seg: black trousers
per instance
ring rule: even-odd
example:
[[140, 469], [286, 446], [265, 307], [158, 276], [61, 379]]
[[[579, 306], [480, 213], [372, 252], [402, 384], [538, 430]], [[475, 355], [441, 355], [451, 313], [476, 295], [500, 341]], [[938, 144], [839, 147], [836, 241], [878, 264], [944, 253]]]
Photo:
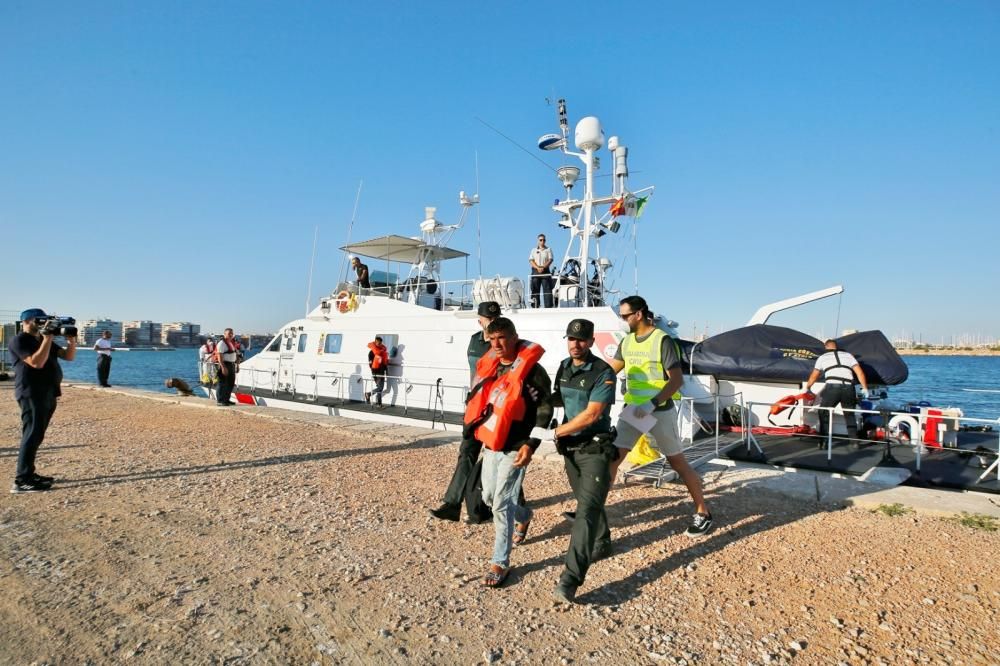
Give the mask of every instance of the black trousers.
[[232, 362], [227, 362], [223, 361], [218, 378], [217, 395], [217, 402], [227, 405], [230, 401], [236, 379], [236, 364]]
[[[853, 384], [847, 384], [827, 383], [821, 394], [820, 407], [834, 407], [839, 404], [846, 409], [853, 409], [857, 407], [857, 400]], [[857, 413], [852, 412], [844, 414], [849, 439], [857, 439]], [[820, 413], [820, 434], [826, 438], [829, 427], [830, 412], [823, 409]]]
[[[482, 444], [473, 438], [463, 439], [460, 448], [456, 467], [444, 497], [444, 503], [455, 506], [460, 506], [475, 484], [474, 471], [482, 449]], [[482, 502], [480, 490], [478, 502], [469, 502], [475, 506], [467, 506], [467, 511], [475, 520], [488, 520], [492, 515], [491, 509]]]
[[47, 393], [41, 396], [18, 399], [21, 410], [22, 432], [15, 477], [16, 482], [30, 482], [35, 472], [35, 461], [37, 452], [44, 438], [48, 426], [55, 411], [57, 402], [54, 393]]
[[547, 275], [532, 275], [530, 283], [532, 307], [536, 308], [541, 307], [548, 308], [552, 308], [552, 284], [551, 277]]
[[97, 371], [98, 381], [101, 386], [105, 386], [109, 385], [109, 380], [112, 358], [108, 355], [99, 354], [97, 360]]
[[561, 585], [579, 586], [583, 583], [597, 545], [606, 543], [610, 544], [611, 536], [604, 507], [611, 484], [610, 462], [619, 455], [613, 445], [605, 445], [591, 452], [568, 452], [563, 456], [567, 476], [577, 502], [576, 517], [573, 524], [569, 547], [565, 560], [565, 566], [560, 578]]

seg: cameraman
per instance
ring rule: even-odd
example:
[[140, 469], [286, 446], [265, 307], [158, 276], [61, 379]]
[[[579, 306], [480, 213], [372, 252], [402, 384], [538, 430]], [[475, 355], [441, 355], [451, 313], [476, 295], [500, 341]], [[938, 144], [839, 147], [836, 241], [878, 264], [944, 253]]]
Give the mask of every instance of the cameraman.
[[54, 478], [35, 474], [35, 458], [56, 407], [57, 398], [61, 395], [60, 387], [62, 372], [57, 359], [74, 360], [76, 352], [76, 335], [68, 336], [68, 347], [64, 349], [53, 341], [58, 326], [49, 326], [49, 319], [42, 309], [33, 308], [23, 311], [20, 316], [22, 331], [10, 343], [9, 350], [12, 357], [15, 376], [15, 397], [21, 407], [22, 433], [14, 483], [10, 493], [38, 492], [50, 489]]

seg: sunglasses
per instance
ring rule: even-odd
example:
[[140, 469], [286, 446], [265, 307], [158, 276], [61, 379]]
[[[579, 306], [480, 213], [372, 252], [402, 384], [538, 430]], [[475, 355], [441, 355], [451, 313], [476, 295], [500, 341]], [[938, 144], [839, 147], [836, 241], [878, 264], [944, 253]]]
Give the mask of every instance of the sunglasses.
[[638, 311], [631, 311], [633, 312], [623, 313], [619, 313], [620, 318], [624, 320], [628, 320], [628, 318], [638, 313], [636, 312]]

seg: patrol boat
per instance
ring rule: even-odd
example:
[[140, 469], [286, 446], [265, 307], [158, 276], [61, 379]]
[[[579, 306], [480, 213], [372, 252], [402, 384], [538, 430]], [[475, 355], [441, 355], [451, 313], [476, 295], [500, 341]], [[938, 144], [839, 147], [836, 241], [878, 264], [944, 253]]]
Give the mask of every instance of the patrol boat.
[[[232, 398], [240, 404], [270, 406], [396, 423], [460, 429], [470, 378], [467, 350], [470, 335], [480, 330], [476, 308], [483, 301], [496, 301], [515, 324], [520, 337], [536, 342], [548, 350], [541, 362], [552, 377], [565, 354], [564, 329], [572, 318], [583, 317], [595, 322], [596, 353], [612, 357], [625, 330], [616, 309], [621, 294], [613, 289], [610, 272], [613, 262], [602, 253], [602, 242], [632, 225], [654, 188], [630, 189], [627, 147], [615, 135], [606, 140], [600, 120], [593, 116], [582, 118], [571, 132], [564, 99], [557, 106], [558, 133], [543, 135], [538, 143], [540, 149], [559, 152], [582, 166], [564, 165], [555, 170], [565, 194], [551, 207], [568, 239], [553, 285], [554, 308], [532, 308], [522, 278], [511, 275], [446, 281], [442, 268], [470, 255], [448, 246], [451, 239], [463, 226], [479, 200], [476, 194], [459, 193], [460, 217], [455, 225], [439, 222], [436, 207], [427, 207], [417, 236], [385, 235], [346, 245], [341, 250], [387, 270], [371, 270], [371, 289], [343, 280], [304, 317], [287, 323], [259, 353], [241, 364]], [[374, 386], [367, 359], [367, 344], [380, 335], [391, 356], [381, 410], [364, 401]], [[613, 166], [610, 193], [595, 194], [595, 177], [599, 167], [599, 150], [609, 149]], [[674, 324], [663, 321], [662, 325], [675, 335]], [[214, 387], [202, 388], [214, 398]]]

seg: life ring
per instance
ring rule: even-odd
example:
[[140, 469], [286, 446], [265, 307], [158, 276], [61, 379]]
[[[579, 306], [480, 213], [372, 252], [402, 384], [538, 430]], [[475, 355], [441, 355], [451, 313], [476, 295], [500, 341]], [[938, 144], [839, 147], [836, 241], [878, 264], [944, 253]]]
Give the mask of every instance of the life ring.
[[343, 290], [337, 294], [335, 298], [336, 306], [339, 312], [346, 313], [350, 308], [350, 303], [353, 298], [352, 294], [345, 290]]

